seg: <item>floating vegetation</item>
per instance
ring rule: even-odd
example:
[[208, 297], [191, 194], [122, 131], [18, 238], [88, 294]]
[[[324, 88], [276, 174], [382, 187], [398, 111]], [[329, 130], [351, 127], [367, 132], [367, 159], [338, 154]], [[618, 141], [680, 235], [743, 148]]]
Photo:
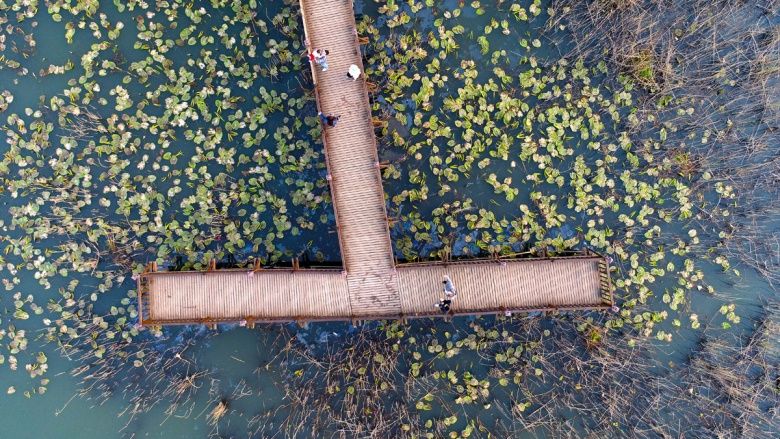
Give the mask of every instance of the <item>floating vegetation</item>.
[[[5, 67], [13, 71], [15, 83], [30, 85], [42, 80], [62, 86], [37, 99], [15, 99], [14, 88], [0, 91], [0, 110], [3, 114], [4, 152], [0, 167], [3, 202], [10, 214], [0, 220], [2, 230], [4, 286], [13, 296], [13, 321], [38, 321], [38, 329], [67, 356], [90, 370], [83, 395], [95, 392], [106, 397], [115, 394], [108, 378], [146, 369], [148, 341], [138, 340], [136, 295], [127, 282], [148, 260], [180, 269], [204, 266], [210, 259], [258, 257], [270, 265], [307, 249], [321, 259], [334, 258], [335, 240], [314, 226], [331, 227], [323, 162], [316, 144], [319, 128], [315, 118], [297, 117], [306, 108], [313, 108], [312, 99], [301, 86], [300, 27], [296, 10], [279, 4], [274, 14], [263, 18], [254, 2], [220, 2], [202, 6], [176, 2], [154, 5], [136, 2], [104, 8], [93, 2], [54, 2], [39, 10], [36, 5], [0, 3], [3, 12], [2, 55]], [[22, 366], [36, 379], [47, 371], [46, 355], [31, 353], [26, 361], [28, 331], [11, 322], [0, 334], [7, 341], [0, 361], [15, 369]], [[32, 29], [44, 18], [61, 24], [65, 56], [39, 52]], [[34, 297], [22, 279], [32, 279], [52, 293]], [[290, 250], [279, 244], [288, 235], [306, 243]], [[38, 80], [29, 66], [46, 61]], [[45, 383], [35, 392], [45, 392]]]
[[[3, 142], [0, 195], [7, 215], [0, 216], [0, 273], [5, 291], [0, 328], [0, 365], [29, 379], [4, 386], [9, 397], [46, 394], [55, 354], [67, 360], [80, 397], [101, 403], [121, 398], [128, 432], [139, 418], [159, 409], [165, 418], [202, 419], [216, 436], [240, 419], [251, 434], [444, 437], [513, 436], [525, 431], [553, 435], [695, 435], [771, 436], [776, 424], [776, 305], [757, 306], [778, 280], [778, 155], [780, 44], [777, 2], [451, 1], [363, 2], [357, 32], [368, 39], [364, 48], [396, 256], [406, 260], [525, 252], [550, 253], [589, 248], [612, 257], [618, 310], [609, 314], [464, 319], [453, 323], [381, 323], [359, 330], [340, 328], [321, 343], [305, 343], [306, 330], [277, 329], [260, 332], [275, 356], [254, 373], [282, 391], [278, 404], [248, 413], [241, 400], [262, 394], [261, 384], [208, 367], [191, 351], [211, 340], [201, 330], [140, 328], [133, 278], [149, 261], [169, 269], [202, 269], [213, 259], [223, 265], [278, 264], [303, 254], [318, 262], [340, 259], [297, 1], [124, 2], [0, 0], [0, 124]], [[699, 340], [682, 364], [660, 365], [654, 343], [684, 343]]]
[[[643, 334], [671, 341], [672, 334], [657, 325], [688, 307], [694, 293], [720, 294], [703, 276], [713, 263], [739, 277], [740, 272], [729, 261], [731, 241], [739, 239], [731, 205], [737, 205], [737, 184], [720, 162], [722, 151], [706, 146], [716, 137], [725, 142], [735, 131], [756, 128], [756, 139], [733, 139], [743, 145], [769, 139], [778, 112], [758, 121], [734, 116], [735, 111], [750, 113], [754, 109], [717, 104], [718, 95], [699, 97], [700, 83], [686, 84], [690, 88], [662, 89], [646, 49], [614, 60], [598, 59], [603, 50], [597, 41], [599, 29], [633, 29], [627, 24], [587, 25], [588, 36], [573, 30], [584, 48], [530, 41], [522, 29], [530, 15], [518, 12], [512, 23], [492, 18], [481, 31], [484, 36], [492, 35], [493, 47], [486, 47], [477, 30], [465, 31], [468, 19], [459, 10], [432, 9], [434, 30], [427, 33], [398, 31], [397, 18], [413, 10], [385, 8], [387, 33], [366, 16], [359, 31], [373, 36], [367, 73], [381, 78], [373, 109], [392, 120], [382, 131], [385, 155], [399, 158], [386, 169], [384, 177], [399, 181], [386, 185], [398, 219], [394, 231], [398, 253], [405, 259], [434, 257], [453, 248], [455, 255], [500, 252], [508, 255], [528, 247], [556, 252], [587, 246], [612, 256], [619, 269], [615, 283], [622, 301], [620, 315], [607, 321], [608, 328], [632, 326]], [[552, 34], [587, 11], [562, 2], [542, 11], [536, 2], [533, 15], [546, 15]], [[732, 55], [755, 60], [757, 68], [779, 49], [776, 37], [765, 46]], [[756, 170], [777, 171], [777, 162], [756, 156]], [[549, 56], [553, 50], [570, 50], [570, 55], [558, 58]], [[690, 59], [691, 69], [700, 63], [711, 69], [707, 59]], [[755, 90], [756, 98], [768, 99], [766, 86]], [[719, 81], [719, 87], [740, 90], [736, 83]], [[484, 63], [468, 58], [477, 50], [485, 56]], [[659, 297], [672, 311], [656, 311]], [[663, 106], [651, 100], [659, 93]], [[704, 241], [698, 231], [708, 231]], [[519, 38], [521, 48], [512, 47]], [[743, 32], [757, 32], [748, 26]]]
[[[651, 360], [653, 350], [645, 338], [607, 336], [598, 321], [578, 318], [505, 318], [435, 329], [421, 325], [406, 327], [394, 323], [363, 330], [327, 352], [314, 352], [291, 343], [285, 351], [290, 383], [287, 387], [290, 415], [283, 423], [286, 437], [310, 431], [316, 435], [339, 434], [350, 436], [478, 437], [493, 434], [508, 438], [527, 433], [543, 436], [597, 435], [624, 434], [642, 436], [718, 433], [770, 438], [777, 424], [773, 411], [780, 403], [775, 389], [777, 372], [778, 307], [770, 303], [765, 314], [756, 318], [757, 330], [744, 340], [716, 329], [699, 334], [696, 346], [682, 364], [658, 365]], [[259, 428], [252, 433], [270, 435], [274, 430]]]
[[227, 414], [229, 410], [228, 405], [228, 400], [220, 400], [216, 405], [211, 411], [208, 416], [208, 424], [214, 425], [218, 423], [220, 419], [221, 419]]

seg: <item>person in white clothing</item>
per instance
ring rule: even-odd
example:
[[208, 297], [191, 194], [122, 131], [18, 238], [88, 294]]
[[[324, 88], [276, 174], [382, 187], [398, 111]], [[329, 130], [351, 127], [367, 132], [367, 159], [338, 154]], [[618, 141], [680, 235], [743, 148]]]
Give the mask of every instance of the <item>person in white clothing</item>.
[[362, 72], [358, 66], [354, 64], [351, 64], [349, 68], [347, 73], [347, 77], [354, 80], [357, 80], [360, 76]]
[[442, 283], [443, 283], [444, 292], [447, 299], [453, 299], [457, 294], [456, 290], [449, 276], [448, 275], [444, 275]]

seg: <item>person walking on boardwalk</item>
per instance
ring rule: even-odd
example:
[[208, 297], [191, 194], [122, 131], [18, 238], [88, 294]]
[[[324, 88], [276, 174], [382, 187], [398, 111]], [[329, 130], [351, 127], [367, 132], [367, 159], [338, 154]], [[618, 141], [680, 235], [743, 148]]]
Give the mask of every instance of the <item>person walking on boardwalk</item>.
[[444, 275], [442, 281], [444, 292], [446, 298], [452, 300], [457, 294], [456, 290], [453, 283], [448, 275]]
[[324, 113], [320, 112], [319, 111], [318, 115], [322, 123], [327, 126], [331, 127], [335, 127], [338, 122], [340, 118], [340, 115], [335, 115], [335, 116], [330, 114], [326, 115]]
[[318, 49], [314, 49], [309, 55], [309, 59], [321, 67], [323, 72], [327, 71], [328, 67], [327, 58], [328, 53], [329, 55], [329, 50]]
[[449, 299], [440, 299], [438, 303], [434, 304], [434, 307], [438, 308], [442, 314], [448, 314], [451, 310], [451, 305], [452, 301]]
[[362, 72], [358, 66], [354, 64], [351, 64], [349, 68], [347, 73], [347, 77], [356, 81], [360, 76]]

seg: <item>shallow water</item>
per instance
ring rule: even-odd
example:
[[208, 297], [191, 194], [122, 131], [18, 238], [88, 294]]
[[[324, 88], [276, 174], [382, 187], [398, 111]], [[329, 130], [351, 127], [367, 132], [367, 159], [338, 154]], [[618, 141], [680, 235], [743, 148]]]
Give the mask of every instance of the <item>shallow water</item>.
[[[22, 370], [14, 372], [0, 365], [0, 391], [14, 385], [17, 393], [0, 399], [0, 418], [3, 422], [3, 437], [23, 438], [73, 436], [87, 438], [122, 437], [202, 437], [215, 433], [225, 437], [265, 436], [274, 433], [285, 417], [284, 389], [294, 365], [279, 363], [275, 358], [289, 333], [275, 327], [252, 330], [224, 325], [216, 334], [197, 328], [168, 328], [153, 349], [185, 353], [202, 370], [209, 370], [211, 374], [188, 404], [168, 417], [162, 405], [134, 418], [121, 414], [129, 401], [117, 395], [100, 404], [93, 399], [74, 397], [80, 378], [67, 373], [80, 363], [58, 355], [56, 346], [34, 341], [41, 317], [33, 315], [30, 320], [13, 322], [16, 327], [30, 330], [30, 352], [44, 351], [48, 358], [50, 383], [45, 395], [25, 398], [23, 393], [38, 386]], [[35, 15], [37, 49], [24, 65], [32, 72], [71, 59], [78, 65], [72, 72], [44, 77], [19, 76], [9, 69], [0, 69], [0, 90], [11, 90], [15, 99], [3, 116], [36, 107], [42, 95], [45, 102], [68, 87], [68, 80], [79, 77], [78, 59], [96, 40], [87, 32], [78, 32], [71, 45], [65, 43], [63, 23], [55, 23], [44, 10]], [[288, 234], [274, 243], [286, 251], [286, 258], [308, 251], [313, 260], [339, 261], [338, 247], [329, 203], [319, 203], [313, 208], [286, 203], [291, 219], [301, 215], [313, 219], [314, 227], [295, 236]], [[749, 317], [760, 312], [760, 300], [771, 295], [768, 284], [755, 273], [745, 268], [739, 278], [723, 272], [713, 264], [702, 264], [708, 282], [731, 302], [737, 303], [743, 323], [736, 330], [750, 329]], [[514, 218], [519, 203], [529, 203], [529, 193], [523, 190], [511, 203], [484, 181], [490, 172], [519, 181], [525, 172], [510, 166], [508, 161], [494, 160], [491, 165], [452, 185], [456, 197], [468, 196], [500, 216]], [[319, 324], [306, 329], [288, 326], [297, 341], [316, 353], [329, 348], [336, 349], [357, 330], [347, 324]], [[284, 200], [295, 188], [295, 181], [285, 181], [285, 177], [323, 184], [324, 166], [321, 156], [315, 156], [302, 172], [282, 170], [278, 163], [270, 165], [270, 172], [279, 177], [262, 187]], [[687, 326], [676, 330], [668, 320], [659, 327], [675, 335], [673, 343], [656, 343], [655, 359], [664, 364], [683, 362], [701, 334]], [[14, 306], [11, 293], [36, 294], [36, 303], [43, 304], [46, 298], [57, 298], [56, 291], [68, 281], [53, 278], [51, 290], [42, 290], [30, 271], [19, 271], [20, 284], [1, 297], [6, 311], [0, 318], [3, 328], [9, 325]], [[132, 47], [136, 40], [135, 12], [121, 12], [107, 2], [99, 8], [112, 22], [121, 21], [126, 25], [117, 42], [127, 62], [142, 60], [145, 53]], [[237, 91], [248, 103], [262, 88], [302, 96], [303, 73], [295, 70], [276, 79], [258, 78], [248, 90]], [[208, 390], [213, 383], [217, 397], [238, 388], [247, 388], [251, 395], [233, 399], [230, 413], [216, 428], [207, 424], [206, 418], [216, 399]], [[695, 309], [703, 326], [720, 326], [718, 311], [724, 300], [704, 294], [693, 294], [690, 307]], [[515, 40], [531, 33], [544, 20], [544, 14], [532, 24], [513, 25], [511, 37], [496, 35], [491, 41], [491, 49], [507, 49], [509, 63], [516, 62]], [[492, 366], [471, 351], [438, 364], [444, 369], [470, 370], [479, 376], [486, 376]], [[415, 322], [408, 331], [424, 339], [434, 330], [463, 336], [471, 319], [460, 319], [452, 323]], [[502, 18], [502, 12], [489, 9], [483, 16], [466, 7], [459, 21], [478, 32], [493, 18]], [[134, 286], [129, 277], [95, 302], [96, 309], [106, 312]], [[296, 114], [273, 114], [266, 123], [269, 127], [286, 126], [303, 117], [316, 115], [313, 103], [309, 102]], [[498, 420], [505, 414], [478, 404], [461, 409], [464, 417]], [[401, 204], [399, 211], [405, 213], [413, 209], [427, 218], [443, 200], [434, 196], [425, 202]], [[177, 130], [178, 140], [168, 151], [183, 153], [179, 166], [186, 167], [186, 158], [193, 155], [195, 146], [184, 140], [184, 131], [192, 125]], [[433, 30], [433, 13], [424, 10], [408, 27], [424, 32]], [[469, 246], [472, 253], [480, 251], [475, 245], [465, 243], [464, 236], [474, 233], [461, 226], [450, 232], [456, 233], [456, 255]], [[246, 173], [253, 164], [238, 164], [232, 169], [211, 162], [210, 171], [235, 175]], [[385, 181], [386, 191], [390, 197], [412, 186], [404, 179]], [[116, 73], [97, 79], [104, 92], [122, 83], [122, 74]], [[460, 50], [459, 57], [484, 61], [476, 41]], [[364, 1], [356, 4], [357, 13], [377, 17], [377, 3]], [[197, 47], [175, 50], [167, 57], [182, 65]], [[546, 43], [535, 55], [556, 59], [561, 49]], [[394, 240], [411, 235], [409, 223], [401, 223], [391, 230]], [[282, 7], [279, 1], [258, 7], [259, 15], [271, 16]], [[422, 257], [437, 249], [439, 240], [417, 243]], [[238, 260], [260, 253], [249, 244], [233, 253]], [[127, 86], [131, 97], [142, 96], [148, 87], [135, 82]], [[386, 159], [403, 156], [403, 151], [389, 146], [379, 152]], [[316, 142], [307, 127], [298, 130], [294, 138], [307, 142]], [[175, 195], [172, 205], [197, 191], [197, 184]], [[115, 377], [117, 389], [133, 383], [137, 376]], [[24, 196], [13, 199], [2, 193], [3, 206], [24, 204]], [[673, 277], [653, 285], [657, 292], [675, 286]], [[186, 220], [184, 213], [171, 208], [165, 220]], [[270, 413], [265, 429], [261, 429], [251, 418]], [[215, 13], [200, 26], [220, 26], [221, 18]], [[568, 223], [558, 233], [571, 236], [577, 224]], [[440, 418], [443, 414], [435, 410], [422, 416], [422, 420]], [[454, 9], [459, 1], [449, 0], [442, 3], [441, 9]], [[173, 184], [169, 181], [159, 181], [160, 193], [165, 193]], [[12, 217], [3, 209], [0, 219], [9, 224]], [[89, 295], [91, 283], [87, 280], [80, 292]], [[4, 134], [0, 134], [0, 151], [7, 147]], [[270, 210], [260, 217], [273, 225]], [[322, 184], [313, 191], [322, 196], [327, 190]], [[236, 204], [228, 214], [242, 216]], [[492, 398], [509, 397], [499, 389]], [[494, 318], [481, 319], [487, 327], [494, 323]], [[269, 24], [270, 36], [282, 37]], [[456, 66], [460, 59], [450, 58], [445, 62]], [[139, 151], [136, 160], [144, 153], [155, 154], [159, 151]], [[395, 125], [400, 133], [412, 127]], [[173, 256], [164, 262], [175, 265]], [[404, 172], [417, 167], [409, 163]], [[454, 426], [464, 428], [464, 419]], [[251, 210], [251, 202], [240, 206]], [[686, 233], [681, 224], [676, 232]], [[300, 158], [302, 150], [292, 154]], [[267, 63], [258, 57], [258, 64]]]

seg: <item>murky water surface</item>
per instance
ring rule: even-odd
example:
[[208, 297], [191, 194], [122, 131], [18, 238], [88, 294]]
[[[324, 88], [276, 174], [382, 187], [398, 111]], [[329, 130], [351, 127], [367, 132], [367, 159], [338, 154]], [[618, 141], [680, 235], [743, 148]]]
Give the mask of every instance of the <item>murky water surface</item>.
[[[236, 16], [228, 9], [210, 7], [194, 26], [193, 39], [215, 37], [218, 43], [176, 46], [164, 55], [171, 63], [154, 65], [148, 82], [126, 73], [128, 64], [144, 61], [155, 38], [188, 39], [181, 33], [191, 18], [150, 16], [151, 10], [117, 8], [112, 2], [102, 2], [97, 10], [105, 22], [125, 24], [108, 55], [100, 55], [101, 60], [114, 59], [121, 67], [89, 79], [97, 86], [92, 102], [83, 106], [103, 118], [115, 112], [116, 96], [107, 92], [121, 85], [135, 103], [146, 99], [145, 114], [164, 117], [164, 102], [188, 89], [187, 95], [217, 80], [201, 76], [176, 84], [159, 97], [148, 94], [165, 81], [164, 70], [188, 66], [188, 59], [220, 59], [224, 65], [247, 55], [262, 73], [245, 88], [237, 77], [222, 82], [231, 94], [221, 96], [228, 104], [216, 104], [213, 96], [203, 96], [202, 104], [245, 121], [243, 111], [268, 105], [268, 113], [249, 116], [254, 124], [189, 120], [176, 127], [164, 153], [157, 135], [146, 135], [142, 126], [127, 131], [138, 143], [126, 172], [136, 175], [158, 174], [155, 186], [161, 195], [153, 205], [169, 207], [159, 222], [191, 222], [198, 203], [180, 208], [185, 201], [209, 191], [214, 198], [243, 196], [229, 186], [242, 180], [251, 199], [215, 204], [227, 207], [219, 214], [226, 218], [245, 218], [256, 213], [252, 220], [265, 223], [251, 240], [233, 240], [227, 231], [198, 255], [204, 260], [220, 250], [223, 264], [260, 254], [269, 263], [283, 263], [304, 252], [314, 263], [340, 260], [314, 118], [316, 111], [311, 99], [288, 103], [306, 96], [308, 85], [299, 47], [289, 49], [294, 62], [261, 55], [275, 46], [268, 40], [295, 41], [272, 24], [272, 18], [287, 6], [274, 0], [250, 8], [269, 28], [258, 36], [241, 35], [243, 24], [224, 24], [223, 16]], [[50, 278], [51, 288], [43, 290], [31, 271], [21, 270], [14, 276], [6, 270], [0, 276], [20, 281], [3, 294], [1, 326], [28, 330], [29, 352], [46, 354], [50, 380], [43, 395], [23, 396], [25, 391], [35, 393], [39, 380], [31, 380], [24, 371], [0, 366], [0, 392], [12, 386], [17, 393], [0, 399], [3, 438], [108, 437], [202, 437], [218, 432], [225, 437], [265, 436], [284, 421], [287, 401], [283, 397], [294, 366], [276, 358], [290, 337], [315, 355], [339, 347], [359, 330], [345, 324], [322, 324], [303, 329], [292, 326], [248, 330], [227, 325], [209, 337], [202, 328], [167, 328], [157, 342], [150, 334], [138, 336], [155, 351], [184, 354], [197, 370], [210, 370], [186, 404], [168, 414], [164, 403], [135, 417], [126, 414], [136, 387], [145, 385], [143, 374], [154, 375], [154, 371], [137, 371], [113, 377], [114, 397], [99, 399], [100, 388], [88, 397], [73, 397], [88, 369], [74, 377], [70, 373], [81, 361], [61, 356], [55, 344], [42, 344], [41, 315], [32, 315], [28, 320], [14, 320], [14, 293], [33, 294], [38, 305], [61, 299], [56, 292], [77, 277], [83, 282], [76, 294], [89, 296], [98, 283], [85, 273]], [[485, 209], [497, 218], [516, 219], [521, 204], [533, 205], [533, 190], [524, 178], [535, 170], [518, 158], [520, 148], [510, 148], [511, 159], [486, 153], [480, 157], [493, 159], [472, 167], [437, 196], [444, 183], [428, 163], [429, 157], [447, 156], [424, 147], [421, 161], [393, 141], [394, 132], [412, 145], [427, 137], [413, 122], [416, 112], [429, 112], [415, 95], [389, 101], [380, 93], [377, 111], [391, 116], [386, 134], [380, 141], [382, 158], [393, 163], [400, 176], [385, 179], [391, 215], [400, 219], [391, 229], [398, 257], [434, 255], [446, 239], [456, 256], [483, 253], [489, 243], [478, 245], [482, 231], [471, 230], [468, 218], [438, 228], [442, 204], [472, 201], [465, 214]], [[64, 95], [82, 73], [81, 58], [108, 35], [104, 28], [98, 38], [78, 28], [69, 44], [65, 32], [78, 21], [65, 11], [57, 22], [41, 3], [38, 12], [18, 26], [36, 37], [36, 48], [23, 56], [12, 47], [22, 48], [22, 36], [8, 36], [5, 58], [18, 59], [33, 74], [19, 75], [13, 68], [0, 68], [0, 91], [9, 90], [14, 99], [2, 116], [3, 125], [10, 114], [51, 105], [50, 98]], [[546, 68], [568, 50], [565, 44], [535, 40], [546, 17], [546, 2], [539, 17], [527, 22], [513, 19], [505, 29], [499, 23], [512, 17], [507, 9], [483, 4], [484, 12], [467, 6], [446, 27], [463, 26], [462, 45], [441, 63], [441, 72], [450, 72], [449, 84], [438, 88], [429, 105], [438, 109], [466, 83], [462, 62], [473, 59], [489, 78], [496, 64], [515, 77], [528, 70], [528, 51], [519, 42], [532, 42], [534, 63]], [[746, 268], [738, 278], [711, 263], [700, 265], [710, 286], [738, 304], [743, 321], [758, 311], [759, 299], [769, 293], [763, 278]], [[414, 14], [408, 23], [391, 29], [378, 4], [366, 0], [355, 4], [359, 16], [377, 17], [375, 24], [387, 39], [393, 32], [436, 32], [443, 11], [456, 10], [462, 2], [448, 0]], [[680, 330], [667, 320], [659, 327], [675, 335], [672, 343], [658, 343], [654, 358], [665, 364], [683, 361], [698, 337], [685, 321]], [[454, 340], [467, 336], [472, 318], [449, 323], [416, 322], [407, 332], [422, 339], [450, 330]], [[464, 352], [454, 358], [440, 361], [437, 366], [487, 376], [493, 365], [473, 352]], [[696, 293], [690, 303], [703, 325], [722, 325], [718, 310], [724, 300]], [[96, 314], [110, 313], [134, 286], [129, 275], [95, 300]], [[549, 229], [549, 235], [570, 240], [587, 227], [587, 215], [567, 210], [573, 220]], [[189, 159], [207, 150], [226, 159], [209, 161], [203, 172], [219, 177], [215, 186], [197, 175], [188, 179], [186, 170], [201, 167]], [[481, 404], [461, 409], [464, 419], [471, 417], [490, 423], [507, 415], [496, 407]], [[40, 194], [2, 192], [1, 221], [11, 224], [10, 206], [21, 206]], [[135, 20], [165, 23], [181, 20], [177, 29], [165, 28], [151, 38], [140, 38]], [[219, 396], [231, 398], [230, 413], [214, 428], [207, 418]], [[158, 262], [171, 268], [200, 262], [176, 257], [176, 243], [164, 242], [172, 249]], [[257, 52], [250, 55], [243, 46], [218, 44], [221, 33], [227, 38], [256, 38]], [[584, 140], [571, 135], [566, 141], [589, 161], [596, 161], [600, 152], [588, 149]], [[152, 157], [165, 154], [166, 170], [137, 169], [145, 154]], [[510, 198], [489, 181], [492, 173], [519, 191]], [[508, 240], [512, 226], [488, 229], [495, 244]], [[93, 132], [78, 140], [76, 149], [108, 142]], [[414, 199], [405, 192], [420, 189], [419, 181], [428, 181], [432, 193], [425, 199]], [[456, 114], [443, 115], [442, 125], [451, 124], [456, 140], [466, 135], [466, 127], [455, 127]], [[677, 278], [671, 277], [653, 284], [657, 302], [663, 291], [674, 288]], [[265, 160], [261, 171], [253, 154], [262, 149], [278, 154], [276, 161]], [[94, 177], [93, 196], [97, 198], [115, 183]], [[500, 126], [495, 134], [506, 134], [519, 142], [523, 127]], [[52, 175], [46, 161], [52, 155], [51, 149], [40, 153], [39, 173]], [[66, 73], [41, 75], [41, 69], [74, 63]], [[492, 64], [480, 45], [488, 43], [490, 52], [503, 50], [498, 63]], [[663, 233], [686, 235], [689, 229], [682, 223], [670, 225]], [[518, 240], [504, 246], [503, 251], [523, 251], [530, 242]], [[551, 185], [545, 191], [566, 200], [568, 189]], [[575, 167], [574, 156], [566, 156], [556, 166], [567, 171]], [[279, 221], [293, 223], [275, 237], [267, 237]], [[54, 144], [73, 133], [57, 127], [52, 134]], [[509, 400], [512, 392], [496, 389], [492, 398]], [[132, 209], [127, 220], [142, 220], [147, 213]], [[494, 22], [497, 28], [481, 42], [477, 37]], [[411, 74], [425, 72], [425, 63], [411, 63]], [[125, 214], [106, 209], [109, 220], [120, 221]], [[159, 255], [140, 253], [135, 263], [153, 260]], [[57, 115], [51, 110], [40, 119], [56, 124]], [[525, 102], [532, 107], [545, 105], [530, 95]], [[7, 134], [2, 133], [0, 151], [8, 151]], [[219, 137], [211, 148], [200, 136]], [[3, 10], [10, 23], [16, 23], [15, 12]], [[604, 217], [619, 229], [617, 214]], [[498, 102], [502, 99], [492, 92], [482, 98]], [[444, 414], [434, 411], [422, 417], [425, 421]], [[482, 324], [490, 328], [495, 319], [484, 317]], [[159, 246], [163, 242], [152, 237], [149, 245]], [[208, 223], [188, 230], [208, 230]], [[605, 128], [611, 134], [620, 129], [615, 125]], [[409, 89], [414, 93], [422, 93], [418, 84]], [[95, 156], [108, 161], [110, 153]], [[594, 76], [593, 86], [605, 79]], [[262, 416], [263, 429], [254, 418]], [[466, 428], [463, 419], [455, 427]]]

